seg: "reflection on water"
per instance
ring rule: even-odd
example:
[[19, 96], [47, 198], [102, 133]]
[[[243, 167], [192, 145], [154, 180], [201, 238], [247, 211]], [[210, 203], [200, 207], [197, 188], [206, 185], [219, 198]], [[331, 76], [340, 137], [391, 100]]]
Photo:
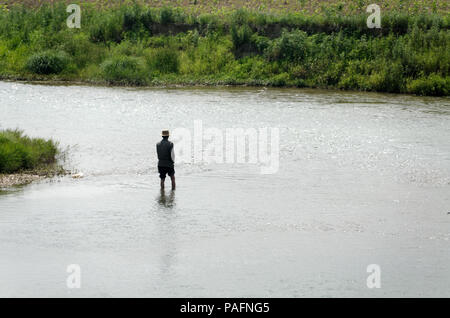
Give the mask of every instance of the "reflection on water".
[[175, 190], [170, 190], [170, 194], [166, 194], [166, 190], [161, 188], [160, 193], [157, 199], [158, 202], [161, 207], [169, 208], [173, 208], [175, 205]]
[[177, 215], [173, 213], [167, 213], [168, 211], [172, 211], [175, 206], [175, 190], [170, 190], [160, 189], [160, 193], [157, 197], [157, 202], [159, 207], [158, 212], [155, 216], [156, 233], [159, 241], [161, 250], [160, 254], [159, 271], [159, 278], [161, 282], [165, 282], [170, 279], [173, 274], [173, 267], [176, 260], [177, 250], [177, 225], [176, 227], [177, 219]]

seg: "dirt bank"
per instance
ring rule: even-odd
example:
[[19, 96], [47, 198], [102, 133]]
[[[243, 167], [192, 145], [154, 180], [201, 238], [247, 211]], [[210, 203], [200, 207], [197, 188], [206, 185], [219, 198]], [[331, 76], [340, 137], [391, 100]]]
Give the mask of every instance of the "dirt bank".
[[8, 174], [0, 174], [0, 188], [6, 188], [15, 186], [26, 185], [36, 181], [54, 177], [57, 176], [71, 175], [71, 172], [66, 170], [59, 166], [55, 166], [57, 167], [44, 168], [32, 171], [26, 171], [18, 173]]
[[28, 184], [34, 181], [35, 181], [46, 178], [46, 176], [41, 176], [36, 174], [32, 174], [22, 173], [20, 174], [7, 174], [9, 175], [0, 174], [0, 188], [3, 188], [15, 186]]

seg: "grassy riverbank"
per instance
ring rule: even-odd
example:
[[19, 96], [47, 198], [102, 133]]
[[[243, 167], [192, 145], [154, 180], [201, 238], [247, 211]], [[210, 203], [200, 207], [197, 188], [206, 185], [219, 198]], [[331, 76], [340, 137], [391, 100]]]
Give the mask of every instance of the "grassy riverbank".
[[46, 140], [39, 138], [30, 138], [24, 135], [21, 131], [15, 130], [0, 130], [0, 187], [8, 186], [27, 183], [38, 179], [42, 177], [46, 177], [61, 174], [64, 170], [56, 164], [56, 157], [59, 152], [57, 143], [51, 140]]
[[425, 95], [449, 95], [450, 35], [448, 5], [447, 1], [378, 1], [382, 9], [382, 29], [368, 29], [366, 25], [368, 14], [364, 9], [373, 1], [268, 1], [140, 1], [144, 3], [125, 1], [94, 1], [82, 2], [82, 29], [68, 29], [66, 25], [66, 1], [36, 6], [37, 1], [27, 1], [28, 6], [14, 5], [17, 1], [5, 1], [0, 12], [0, 79], [79, 81], [119, 85], [153, 85], [176, 84], [297, 86], [405, 93]]

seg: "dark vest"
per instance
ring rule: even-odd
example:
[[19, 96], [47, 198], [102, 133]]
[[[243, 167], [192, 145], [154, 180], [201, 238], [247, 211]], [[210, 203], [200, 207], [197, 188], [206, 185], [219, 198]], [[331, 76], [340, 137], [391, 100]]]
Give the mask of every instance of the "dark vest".
[[164, 139], [156, 145], [159, 162], [158, 160], [158, 166], [161, 167], [165, 167], [172, 168], [174, 167], [174, 163], [171, 157], [171, 152], [174, 146], [172, 142], [171, 143], [168, 139]]

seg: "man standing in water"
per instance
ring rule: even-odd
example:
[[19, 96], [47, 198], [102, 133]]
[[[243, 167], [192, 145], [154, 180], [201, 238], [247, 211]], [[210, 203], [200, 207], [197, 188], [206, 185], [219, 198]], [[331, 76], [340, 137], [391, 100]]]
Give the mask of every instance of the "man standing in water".
[[162, 139], [156, 146], [157, 150], [158, 160], [158, 171], [160, 175], [161, 183], [161, 189], [164, 189], [166, 174], [168, 174], [171, 179], [172, 185], [172, 190], [175, 190], [176, 186], [175, 181], [175, 177], [174, 162], [175, 158], [174, 149], [174, 144], [168, 140], [170, 135], [169, 130], [163, 130], [162, 133]]

